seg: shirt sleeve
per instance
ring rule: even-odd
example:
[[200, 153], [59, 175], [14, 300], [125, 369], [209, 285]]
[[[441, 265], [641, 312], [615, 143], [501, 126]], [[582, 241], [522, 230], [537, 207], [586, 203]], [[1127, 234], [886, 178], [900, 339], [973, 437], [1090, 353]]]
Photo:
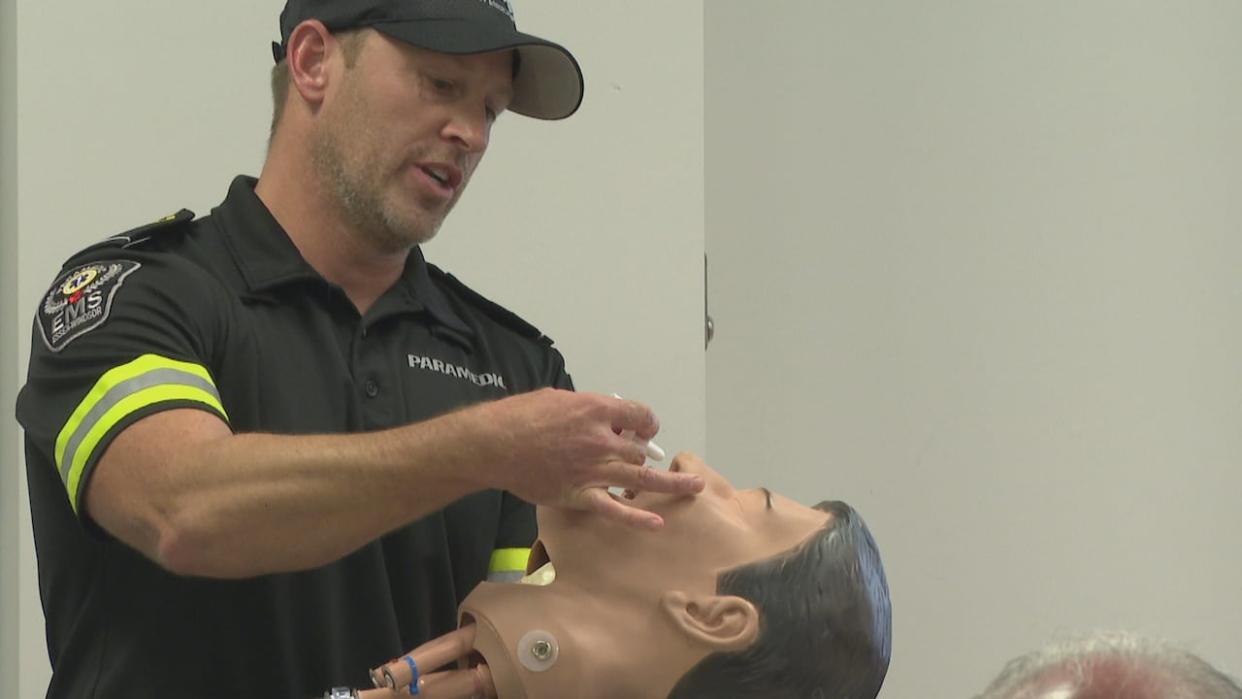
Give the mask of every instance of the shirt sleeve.
[[219, 325], [220, 303], [212, 303], [213, 280], [199, 268], [171, 256], [118, 250], [108, 251], [118, 256], [67, 265], [43, 296], [36, 312], [28, 377], [17, 401], [17, 416], [25, 431], [29, 449], [41, 467], [57, 469], [72, 509], [80, 515], [83, 498], [95, 465], [116, 435], [144, 416], [174, 408], [203, 409], [229, 421], [208, 362]]
[[492, 582], [516, 582], [524, 575], [531, 548], [537, 536], [536, 512], [534, 506], [507, 492], [503, 492], [497, 539], [492, 553], [488, 571], [488, 580]]
[[571, 377], [567, 372], [563, 356], [556, 348], [550, 348], [551, 358], [551, 376], [550, 385], [555, 388], [573, 391], [575, 388]]

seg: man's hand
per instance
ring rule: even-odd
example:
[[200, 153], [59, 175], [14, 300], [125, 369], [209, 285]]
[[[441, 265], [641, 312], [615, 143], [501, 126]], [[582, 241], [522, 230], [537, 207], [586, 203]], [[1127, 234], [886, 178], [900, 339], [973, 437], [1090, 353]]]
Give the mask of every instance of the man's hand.
[[705, 487], [701, 477], [644, 467], [646, 454], [642, 443], [621, 436], [621, 432], [630, 430], [644, 443], [658, 433], [659, 421], [649, 407], [633, 401], [606, 396], [551, 389], [544, 389], [469, 408], [460, 415], [478, 421], [476, 435], [489, 435], [488, 444], [478, 446], [477, 455], [487, 454], [480, 478], [490, 487], [506, 490], [534, 504], [592, 511], [634, 526], [653, 528], [662, 527], [663, 519], [609, 493], [609, 486], [637, 491], [692, 495]]

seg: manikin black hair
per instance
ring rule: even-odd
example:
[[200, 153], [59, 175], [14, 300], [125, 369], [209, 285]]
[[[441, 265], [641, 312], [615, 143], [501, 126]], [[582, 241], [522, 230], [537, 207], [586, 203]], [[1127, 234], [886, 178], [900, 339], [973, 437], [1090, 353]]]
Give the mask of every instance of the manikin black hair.
[[891, 654], [891, 610], [888, 587], [876, 544], [861, 517], [848, 504], [832, 501], [815, 506], [833, 515], [823, 529], [798, 547], [774, 557], [725, 571], [718, 577], [717, 592], [721, 595], [737, 595], [754, 603], [760, 615], [760, 634], [754, 645], [742, 651], [710, 654], [682, 677], [667, 699], [875, 699], [886, 674]]

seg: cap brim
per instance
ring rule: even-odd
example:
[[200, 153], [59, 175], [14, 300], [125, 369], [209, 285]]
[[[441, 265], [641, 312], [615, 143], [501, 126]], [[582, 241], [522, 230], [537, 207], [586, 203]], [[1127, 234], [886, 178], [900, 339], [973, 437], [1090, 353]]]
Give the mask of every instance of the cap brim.
[[513, 49], [520, 55], [520, 66], [513, 82], [514, 98], [507, 109], [516, 113], [535, 118], [550, 120], [563, 119], [573, 114], [581, 104], [584, 92], [584, 81], [578, 62], [567, 49], [555, 43], [505, 27], [448, 19], [379, 23], [372, 25], [374, 29], [403, 42], [425, 49], [450, 54], [471, 54]]

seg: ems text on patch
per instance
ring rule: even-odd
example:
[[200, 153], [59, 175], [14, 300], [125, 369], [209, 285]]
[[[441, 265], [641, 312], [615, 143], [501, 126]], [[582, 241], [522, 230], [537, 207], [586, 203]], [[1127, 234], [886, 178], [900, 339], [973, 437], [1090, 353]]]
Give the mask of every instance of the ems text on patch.
[[113, 297], [127, 276], [141, 267], [141, 263], [125, 260], [98, 262], [80, 266], [60, 276], [45, 295], [37, 316], [39, 329], [45, 344], [52, 352], [58, 352], [74, 339], [102, 325], [110, 314]]

